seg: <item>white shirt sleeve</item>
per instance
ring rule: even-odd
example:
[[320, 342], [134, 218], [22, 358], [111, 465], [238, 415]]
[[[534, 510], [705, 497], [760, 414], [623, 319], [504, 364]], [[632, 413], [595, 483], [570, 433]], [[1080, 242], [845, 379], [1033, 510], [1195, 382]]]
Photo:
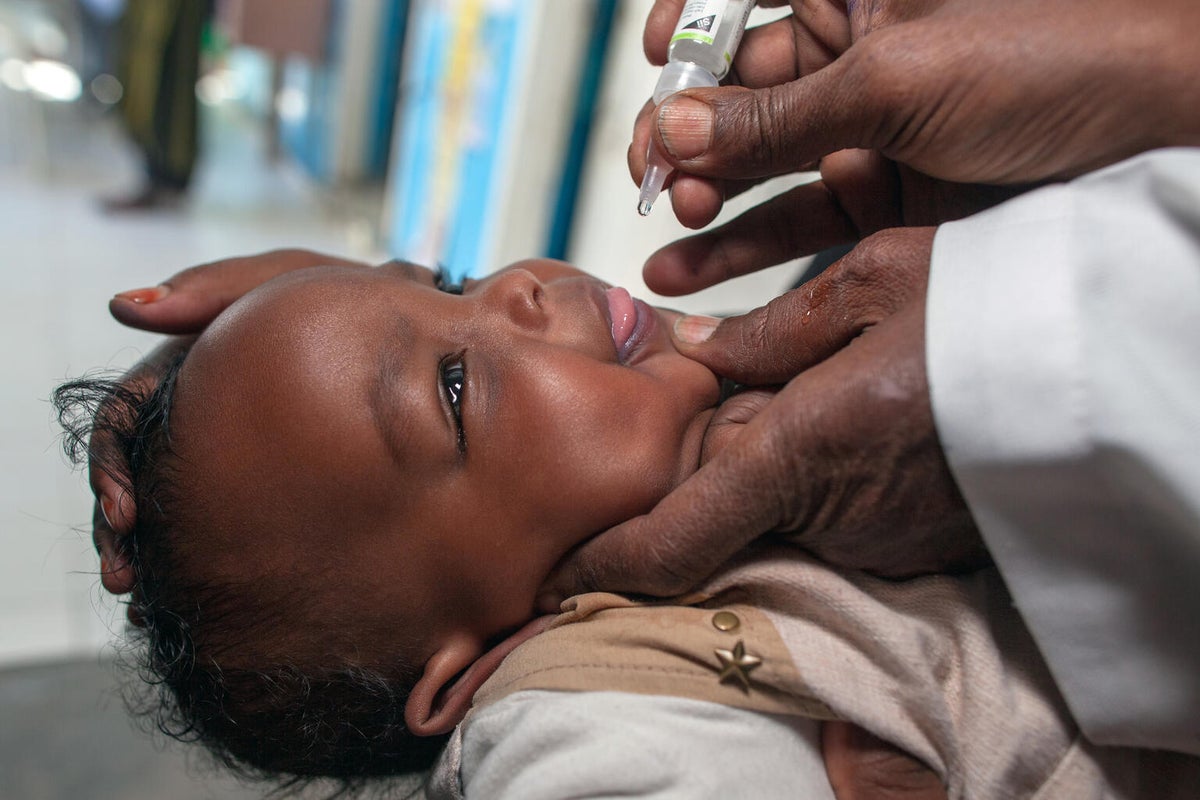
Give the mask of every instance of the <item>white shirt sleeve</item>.
[[935, 236], [927, 308], [927, 361], [935, 420], [950, 466], [1017, 604], [1085, 734], [1096, 743], [1165, 748], [1200, 754], [1200, 149], [1170, 149], [1146, 154], [1063, 185], [1042, 188], [970, 219], [944, 225]]
[[576, 692], [522, 691], [471, 715], [462, 731], [460, 773], [464, 797], [494, 800], [561, 800], [565, 798], [654, 798], [658, 800], [692, 800], [699, 797], [807, 798], [814, 800], [835, 800], [825, 772], [819, 744], [819, 723], [813, 720], [764, 714], [698, 700], [617, 692]]

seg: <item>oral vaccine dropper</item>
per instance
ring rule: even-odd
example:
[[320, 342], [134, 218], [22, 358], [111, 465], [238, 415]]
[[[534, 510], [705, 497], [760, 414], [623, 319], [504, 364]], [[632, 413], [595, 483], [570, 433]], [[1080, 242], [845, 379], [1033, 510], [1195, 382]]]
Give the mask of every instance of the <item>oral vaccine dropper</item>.
[[[728, 72], [746, 26], [747, 19], [754, 6], [754, 0], [688, 0], [684, 6], [669, 45], [668, 62], [663, 69], [653, 94], [655, 106], [674, 93], [688, 88], [715, 87]], [[638, 214], [647, 217], [672, 168], [651, 140], [647, 155], [647, 168], [640, 188]]]

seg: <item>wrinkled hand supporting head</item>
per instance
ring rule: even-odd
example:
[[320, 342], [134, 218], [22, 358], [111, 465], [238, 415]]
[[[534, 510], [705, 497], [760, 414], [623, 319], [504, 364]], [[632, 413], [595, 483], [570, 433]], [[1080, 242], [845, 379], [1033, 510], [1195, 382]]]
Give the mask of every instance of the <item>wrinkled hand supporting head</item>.
[[[96, 499], [93, 514], [93, 541], [100, 558], [102, 586], [110, 593], [118, 595], [134, 593], [138, 582], [131, 536], [139, 519], [130, 452], [147, 452], [147, 443], [135, 441], [143, 433], [135, 418], [130, 417], [146, 398], [159, 389], [165, 372], [182, 358], [195, 337], [173, 337], [160, 345], [127, 373], [116, 381], [85, 379], [65, 384], [55, 392], [55, 402], [64, 431], [64, 446], [69, 457], [78, 463], [86, 459], [91, 487]], [[135, 624], [142, 622], [135, 601], [128, 606], [129, 620]]]
[[670, 596], [690, 589], [741, 548], [767, 531], [791, 533], [802, 546], [834, 564], [892, 577], [975, 568], [988, 559], [939, 446], [932, 419], [924, 360], [924, 300], [933, 228], [888, 230], [869, 238], [818, 278], [746, 315], [717, 322], [686, 318], [676, 329], [679, 348], [721, 374], [748, 385], [784, 385], [734, 436], [725, 435], [702, 469], [646, 514], [588, 541], [565, 561], [545, 587], [544, 606], [576, 592], [601, 589]]

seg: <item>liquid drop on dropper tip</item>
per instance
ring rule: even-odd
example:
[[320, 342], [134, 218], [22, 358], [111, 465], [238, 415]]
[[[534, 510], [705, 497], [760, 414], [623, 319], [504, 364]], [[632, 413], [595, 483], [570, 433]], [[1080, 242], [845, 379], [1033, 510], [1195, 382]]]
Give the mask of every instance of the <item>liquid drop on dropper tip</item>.
[[652, 147], [648, 150], [647, 159], [647, 169], [642, 181], [639, 192], [638, 213], [643, 217], [648, 216], [654, 203], [663, 189], [666, 180], [671, 170], [670, 166], [656, 148]]

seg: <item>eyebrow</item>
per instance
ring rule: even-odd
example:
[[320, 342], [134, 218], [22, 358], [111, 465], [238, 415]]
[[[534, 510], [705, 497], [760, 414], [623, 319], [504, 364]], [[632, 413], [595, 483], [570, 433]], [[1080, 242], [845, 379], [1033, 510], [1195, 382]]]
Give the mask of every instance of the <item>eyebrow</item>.
[[397, 268], [403, 275], [403, 277], [415, 283], [431, 285], [433, 276], [432, 271], [427, 267], [411, 262], [396, 258], [379, 265], [382, 268]]
[[[402, 435], [412, 423], [412, 414], [407, 413], [397, 400], [399, 394], [393, 389], [404, 376], [404, 361], [401, 354], [408, 347], [398, 346], [394, 348], [385, 348], [380, 357], [378, 370], [369, 390], [369, 404], [374, 424], [394, 463], [404, 464], [406, 436]], [[402, 342], [412, 342], [412, 327], [406, 319], [396, 318], [394, 331], [396, 338]]]

